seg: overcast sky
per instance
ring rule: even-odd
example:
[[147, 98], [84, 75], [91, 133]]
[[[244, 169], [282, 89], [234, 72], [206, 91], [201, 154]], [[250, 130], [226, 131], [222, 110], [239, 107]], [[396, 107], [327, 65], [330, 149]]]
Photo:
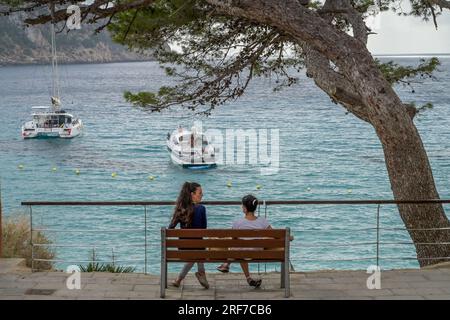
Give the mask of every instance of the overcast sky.
[[438, 30], [436, 30], [432, 21], [426, 22], [419, 18], [398, 16], [391, 12], [382, 13], [380, 18], [379, 25], [380, 29], [375, 31], [379, 34], [369, 36], [368, 48], [374, 54], [402, 54], [406, 53], [410, 54], [419, 53], [450, 53], [450, 11], [446, 10], [438, 19]]
[[[376, 28], [374, 30], [377, 34], [369, 36], [368, 48], [374, 55], [385, 54], [450, 54], [450, 10], [444, 10], [442, 14], [438, 17], [438, 29], [436, 30], [433, 21], [423, 21], [421, 17], [399, 16], [391, 11], [381, 13], [379, 20], [365, 21], [369, 26], [372, 22]], [[404, 12], [409, 12], [410, 6], [406, 1], [403, 6]], [[171, 48], [175, 50], [181, 49], [175, 44], [170, 44]]]

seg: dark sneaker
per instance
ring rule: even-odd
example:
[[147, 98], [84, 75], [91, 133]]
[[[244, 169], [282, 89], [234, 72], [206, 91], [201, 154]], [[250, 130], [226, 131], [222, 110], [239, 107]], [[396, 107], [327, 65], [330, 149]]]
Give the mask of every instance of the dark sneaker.
[[216, 268], [216, 269], [221, 272], [223, 273], [227, 273], [229, 272], [229, 268], [222, 265], [221, 265]]
[[206, 278], [206, 276], [205, 274], [201, 274], [198, 272], [196, 272], [195, 275], [197, 278], [199, 282], [205, 289], [209, 289], [209, 284]]
[[173, 280], [172, 284], [171, 282], [172, 286], [176, 287], [180, 287], [181, 281], [179, 282], [175, 280], [174, 282]]
[[249, 285], [254, 287], [256, 288], [260, 287], [260, 286], [262, 282], [261, 278], [256, 280], [250, 277], [246, 279], [248, 280], [247, 281]]

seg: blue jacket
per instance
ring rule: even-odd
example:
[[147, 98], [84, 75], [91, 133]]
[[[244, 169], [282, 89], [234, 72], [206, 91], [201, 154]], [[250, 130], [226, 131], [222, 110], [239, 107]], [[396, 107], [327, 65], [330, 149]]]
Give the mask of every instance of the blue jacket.
[[203, 205], [195, 205], [194, 207], [194, 211], [193, 220], [191, 226], [189, 227], [183, 222], [179, 220], [175, 221], [172, 221], [170, 225], [169, 224], [169, 229], [173, 229], [174, 228], [180, 223], [180, 228], [183, 229], [187, 228], [194, 229], [205, 229], [207, 228], [207, 224], [206, 209]]

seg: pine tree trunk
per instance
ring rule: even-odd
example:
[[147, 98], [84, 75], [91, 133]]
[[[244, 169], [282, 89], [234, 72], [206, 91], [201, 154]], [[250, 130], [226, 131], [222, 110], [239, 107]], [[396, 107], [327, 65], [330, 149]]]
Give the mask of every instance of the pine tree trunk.
[[[388, 119], [377, 119], [373, 124], [383, 147], [386, 165], [395, 200], [412, 200], [439, 199], [428, 158], [419, 134], [411, 118], [406, 114], [399, 114], [395, 117]], [[450, 228], [450, 223], [444, 212], [442, 204], [399, 204], [398, 207], [400, 215], [416, 247], [418, 261], [421, 267], [442, 262], [446, 262], [450, 259], [438, 259], [450, 256], [450, 245], [440, 243], [450, 242], [450, 230], [414, 230], [421, 229]]]

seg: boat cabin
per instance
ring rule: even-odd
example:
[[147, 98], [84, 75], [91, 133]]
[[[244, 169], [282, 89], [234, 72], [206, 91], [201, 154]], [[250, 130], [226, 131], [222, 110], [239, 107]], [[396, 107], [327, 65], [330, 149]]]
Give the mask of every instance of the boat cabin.
[[63, 110], [59, 111], [51, 112], [41, 112], [33, 113], [33, 121], [37, 128], [59, 128], [65, 126], [63, 125], [68, 125], [72, 124], [72, 120], [73, 116], [67, 113]]
[[187, 134], [174, 135], [172, 138], [172, 142], [176, 145], [183, 144], [193, 145], [197, 146], [202, 145], [202, 147], [204, 147], [208, 146], [208, 141], [206, 136], [205, 135], [196, 133], [197, 134], [189, 133]]

